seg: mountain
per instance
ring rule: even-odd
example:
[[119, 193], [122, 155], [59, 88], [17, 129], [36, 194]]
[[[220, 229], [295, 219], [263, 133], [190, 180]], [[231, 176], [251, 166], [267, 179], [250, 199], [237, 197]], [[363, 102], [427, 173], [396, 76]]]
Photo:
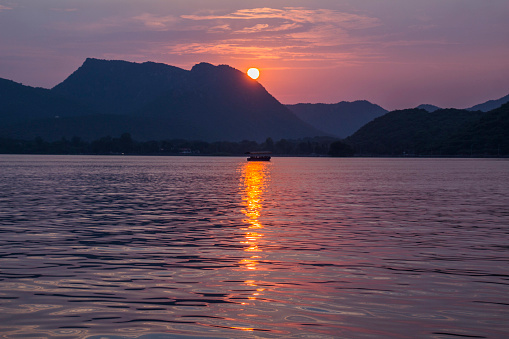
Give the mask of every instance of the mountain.
[[487, 112], [494, 109], [498, 108], [509, 101], [509, 95], [508, 95], [496, 100], [490, 100], [484, 103], [476, 105], [472, 107], [467, 109], [467, 110], [472, 111], [480, 111]]
[[[508, 95], [504, 97], [496, 100], [490, 100], [486, 102], [482, 103], [466, 109], [466, 110], [473, 111], [478, 111], [487, 112], [494, 109], [498, 108], [509, 101], [509, 95]], [[415, 108], [422, 109], [423, 109], [429, 112], [433, 112], [442, 108], [439, 107], [434, 105], [426, 104], [422, 104], [418, 106]]]
[[390, 155], [417, 154], [437, 155], [443, 144], [454, 135], [478, 122], [485, 112], [450, 109], [442, 109], [430, 113], [423, 109], [410, 109], [393, 111], [368, 123], [344, 141], [354, 147], [355, 152], [363, 154]]
[[428, 104], [422, 104], [416, 107], [418, 109], [423, 109], [429, 112], [433, 112], [442, 108], [439, 107], [434, 105]]
[[506, 103], [498, 108], [490, 111], [482, 115], [481, 118], [475, 121], [453, 135], [441, 144], [440, 151], [443, 154], [449, 154], [460, 155], [464, 154], [487, 155], [509, 155], [509, 139], [506, 132], [509, 131], [509, 103]]
[[[160, 137], [167, 132], [163, 129], [171, 128], [173, 136], [179, 138], [200, 138], [206, 140], [223, 140], [226, 134], [229, 140], [265, 140], [268, 136], [275, 139], [284, 138], [297, 138], [324, 134], [301, 121], [288, 109], [274, 98], [258, 83], [239, 71], [225, 65], [215, 66], [202, 62], [191, 69], [188, 81], [190, 85], [172, 89], [133, 114], [137, 116], [143, 115], [149, 126], [144, 126], [144, 132], [150, 131]], [[158, 121], [157, 125], [149, 122]]]
[[321, 103], [317, 104], [304, 103], [292, 105], [285, 105], [301, 119], [318, 129], [335, 136], [343, 138], [352, 134], [368, 122], [388, 112], [388, 111], [379, 106], [366, 101], [360, 101], [348, 102], [345, 101], [334, 104], [325, 104]]
[[165, 64], [151, 62], [137, 63], [117, 60], [111, 61], [87, 58], [83, 64], [65, 80], [53, 88], [52, 92], [65, 96], [90, 105], [99, 112], [109, 114], [130, 114], [148, 104], [169, 90], [180, 87], [188, 86], [189, 71]]
[[[311, 137], [325, 134], [301, 120], [265, 90], [263, 86], [240, 71], [225, 65], [215, 66], [205, 63], [195, 65], [190, 71], [167, 65], [150, 62], [138, 63], [89, 59], [65, 80], [50, 90], [18, 87], [12, 90], [25, 98], [21, 100], [30, 107], [20, 107], [16, 114], [2, 112], [0, 119], [7, 121], [0, 129], [0, 136], [25, 139], [40, 136], [48, 140], [77, 136], [90, 140], [109, 135], [117, 136], [127, 131], [135, 140], [196, 139], [208, 141], [225, 140], [229, 141], [250, 140], [261, 141], [270, 136], [274, 139]], [[10, 100], [0, 97], [0, 107]], [[18, 115], [19, 119], [3, 118]]]
[[47, 89], [30, 87], [10, 80], [0, 78], [0, 126], [7, 126], [24, 122], [36, 119], [53, 119], [56, 117], [64, 117], [93, 114], [93, 110], [85, 105], [83, 105], [70, 98], [63, 97]]

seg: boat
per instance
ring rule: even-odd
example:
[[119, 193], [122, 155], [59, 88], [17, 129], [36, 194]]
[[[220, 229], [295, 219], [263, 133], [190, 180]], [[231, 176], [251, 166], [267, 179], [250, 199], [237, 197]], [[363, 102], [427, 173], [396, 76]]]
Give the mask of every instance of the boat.
[[272, 156], [268, 155], [272, 153], [270, 152], [248, 152], [245, 154], [249, 154], [250, 155], [247, 159], [247, 161], [270, 161]]

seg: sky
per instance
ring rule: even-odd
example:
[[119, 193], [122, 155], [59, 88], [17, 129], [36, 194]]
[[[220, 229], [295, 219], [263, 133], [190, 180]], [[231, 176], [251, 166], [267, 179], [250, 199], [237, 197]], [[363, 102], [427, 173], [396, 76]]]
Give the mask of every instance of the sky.
[[389, 110], [409, 108], [422, 104], [432, 104], [441, 107], [464, 108], [509, 94], [509, 0], [268, 0], [0, 0], [0, 77], [36, 87], [50, 88], [61, 82], [81, 65], [87, 57], [138, 62], [153, 61], [188, 69], [197, 63], [227, 64], [245, 72], [250, 67], [260, 68], [261, 75], [258, 81], [283, 104], [306, 103], [334, 103], [342, 101], [367, 100]]

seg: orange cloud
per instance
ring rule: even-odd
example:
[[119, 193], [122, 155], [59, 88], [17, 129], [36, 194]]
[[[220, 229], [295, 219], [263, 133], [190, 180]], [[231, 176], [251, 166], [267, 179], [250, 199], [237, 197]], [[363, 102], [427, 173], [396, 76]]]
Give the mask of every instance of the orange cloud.
[[[376, 18], [329, 9], [309, 9], [301, 7], [285, 7], [281, 9], [262, 7], [264, 8], [242, 9], [227, 13], [207, 12], [179, 16], [186, 21], [200, 21], [206, 28], [209, 33], [223, 33], [219, 41], [211, 41], [204, 37], [203, 43], [192, 42], [175, 45], [171, 48], [175, 53], [234, 55], [242, 55], [254, 58], [268, 58], [296, 60], [316, 60], [318, 54], [323, 55], [322, 59], [338, 55], [342, 60], [345, 55], [350, 55], [352, 51], [318, 51], [319, 48], [359, 43], [351, 39], [350, 31], [369, 28], [381, 25], [380, 21]], [[240, 40], [239, 35], [245, 37]]]
[[246, 27], [242, 29], [235, 32], [236, 33], [253, 33], [260, 32], [265, 30], [270, 26], [267, 24], [257, 24], [257, 25], [250, 27]]
[[211, 27], [208, 30], [209, 33], [221, 33], [225, 32], [230, 31], [232, 30], [231, 26], [227, 24], [222, 24], [224, 25], [219, 25]]
[[136, 21], [140, 22], [147, 27], [154, 30], [166, 30], [171, 27], [173, 27], [178, 20], [178, 18], [172, 15], [166, 16], [158, 16], [148, 13], [144, 13], [140, 15], [133, 18]]
[[221, 15], [182, 15], [181, 18], [193, 20], [251, 20], [274, 19], [281, 19], [296, 23], [331, 23], [346, 28], [365, 28], [374, 27], [380, 24], [378, 19], [360, 15], [348, 13], [327, 9], [308, 9], [300, 7], [286, 7], [282, 9], [264, 8], [246, 9], [238, 10], [229, 14]]
[[228, 41], [209, 43], [189, 43], [179, 44], [168, 47], [172, 53], [181, 54], [208, 54], [231, 55], [248, 55], [252, 56], [261, 55], [274, 55], [275, 49], [271, 47], [265, 47], [244, 45], [245, 40], [228, 40]]

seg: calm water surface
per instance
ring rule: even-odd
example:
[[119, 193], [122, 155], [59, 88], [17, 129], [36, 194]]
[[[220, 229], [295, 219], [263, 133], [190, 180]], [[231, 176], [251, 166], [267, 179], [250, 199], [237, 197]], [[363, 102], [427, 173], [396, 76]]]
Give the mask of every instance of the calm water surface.
[[271, 163], [248, 163], [242, 158], [174, 157], [0, 156], [0, 338], [172, 338], [177, 337], [246, 338], [508, 338], [509, 330], [509, 160], [445, 159], [372, 159], [274, 158]]

